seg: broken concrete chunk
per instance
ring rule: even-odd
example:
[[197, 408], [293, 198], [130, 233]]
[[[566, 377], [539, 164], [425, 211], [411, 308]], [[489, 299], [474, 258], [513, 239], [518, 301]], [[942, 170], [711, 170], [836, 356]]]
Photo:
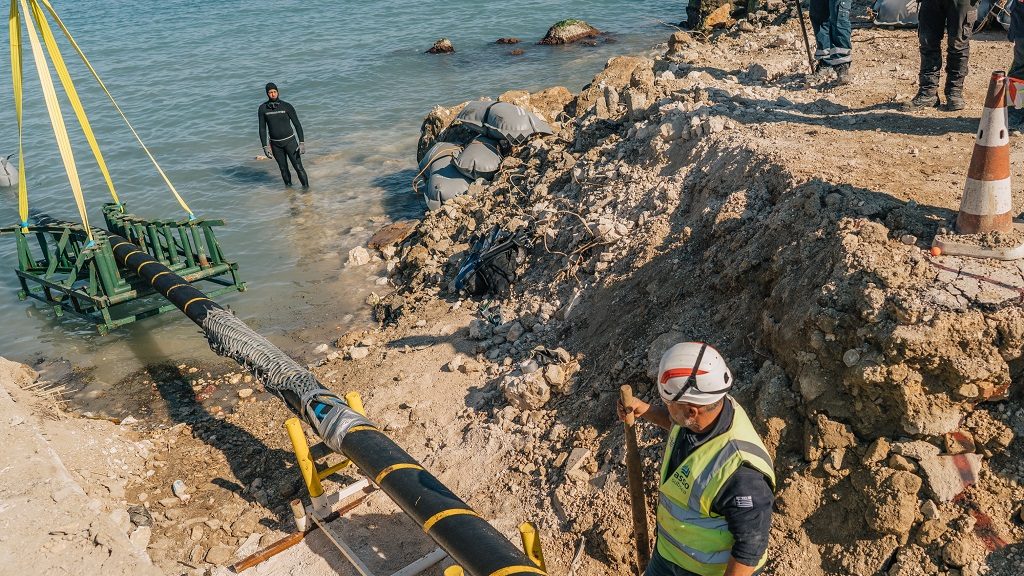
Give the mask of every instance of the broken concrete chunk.
[[981, 467], [982, 457], [978, 454], [962, 454], [960, 455], [946, 455], [927, 457], [920, 460], [920, 465], [928, 487], [931, 492], [939, 502], [948, 502], [961, 493], [967, 487], [976, 484]]
[[580, 447], [575, 447], [569, 455], [565, 463], [565, 471], [568, 473], [581, 468], [585, 463], [586, 459], [590, 456], [590, 452], [588, 449]]
[[939, 448], [925, 441], [915, 440], [917, 441], [898, 442], [893, 444], [892, 449], [893, 453], [902, 455], [919, 461], [923, 459], [936, 456], [941, 452]]
[[873, 442], [868, 448], [863, 457], [863, 462], [866, 464], [872, 464], [884, 461], [889, 455], [891, 445], [887, 439], [883, 437], [880, 437]]
[[957, 431], [944, 435], [944, 442], [947, 453], [952, 455], [970, 453], [976, 452], [976, 445], [973, 438], [970, 433], [963, 431]]
[[359, 360], [365, 358], [369, 355], [369, 348], [367, 347], [353, 346], [349, 351], [348, 355], [351, 360]]
[[548, 384], [557, 390], [561, 390], [566, 381], [565, 372], [562, 367], [556, 364], [550, 364], [544, 368], [544, 377]]
[[218, 545], [211, 548], [206, 554], [205, 561], [211, 564], [218, 565], [223, 565], [231, 559], [233, 551], [231, 547], [224, 545]]
[[540, 373], [536, 372], [520, 376], [507, 376], [499, 386], [510, 404], [522, 410], [531, 409], [538, 409], [544, 406], [550, 399], [550, 388]]
[[888, 466], [896, 470], [913, 472], [917, 470], [916, 464], [911, 460], [899, 454], [891, 454], [887, 462]]
[[923, 517], [927, 520], [931, 520], [937, 518], [939, 514], [939, 510], [937, 504], [932, 500], [926, 500], [921, 506], [920, 510]]

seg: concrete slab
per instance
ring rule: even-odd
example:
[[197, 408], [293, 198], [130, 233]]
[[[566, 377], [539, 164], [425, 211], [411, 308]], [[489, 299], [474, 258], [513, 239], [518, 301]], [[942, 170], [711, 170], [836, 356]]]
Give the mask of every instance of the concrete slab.
[[939, 502], [946, 502], [950, 501], [962, 492], [967, 487], [976, 484], [981, 467], [982, 457], [978, 454], [961, 454], [959, 455], [941, 455], [922, 458], [919, 462], [928, 487], [932, 493]]

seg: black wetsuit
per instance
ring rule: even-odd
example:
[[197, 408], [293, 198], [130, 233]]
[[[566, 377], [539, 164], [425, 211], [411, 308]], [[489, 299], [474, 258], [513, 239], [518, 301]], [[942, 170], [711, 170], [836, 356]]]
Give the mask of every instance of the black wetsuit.
[[279, 99], [267, 101], [260, 105], [258, 110], [259, 124], [259, 133], [262, 146], [267, 147], [269, 127], [269, 139], [272, 153], [279, 166], [283, 180], [286, 185], [291, 185], [291, 176], [288, 166], [289, 159], [294, 168], [303, 187], [308, 187], [308, 177], [302, 165], [299, 149], [299, 143], [304, 141], [303, 131], [293, 106], [285, 101]]

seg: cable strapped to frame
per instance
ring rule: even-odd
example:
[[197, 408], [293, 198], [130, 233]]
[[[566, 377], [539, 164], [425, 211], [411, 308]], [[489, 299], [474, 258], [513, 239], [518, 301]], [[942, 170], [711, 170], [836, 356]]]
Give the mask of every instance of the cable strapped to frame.
[[34, 6], [40, 1], [54, 20], [109, 99], [150, 160], [181, 207], [186, 211], [190, 219], [194, 219], [194, 214], [171, 182], [113, 97], [98, 74], [89, 61], [57, 13], [48, 0], [30, 0]]
[[[88, 219], [84, 197], [66, 127], [42, 47], [31, 20], [26, 18], [25, 22], [35, 65], [40, 81], [47, 109], [58, 147], [84, 228], [90, 244], [94, 241]], [[30, 12], [25, 0], [20, 0], [23, 12], [27, 14]], [[27, 199], [24, 220], [27, 216]], [[17, 57], [20, 62], [20, 53]]]

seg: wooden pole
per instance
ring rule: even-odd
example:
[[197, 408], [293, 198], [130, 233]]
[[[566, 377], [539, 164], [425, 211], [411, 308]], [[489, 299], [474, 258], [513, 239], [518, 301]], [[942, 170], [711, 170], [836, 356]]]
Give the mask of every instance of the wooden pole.
[[[643, 484], [643, 477], [635, 430], [635, 420], [631, 411], [627, 411], [624, 421], [624, 432], [626, 444], [626, 460], [632, 516], [636, 548], [638, 568], [641, 574], [645, 569], [650, 559], [651, 549], [648, 530], [646, 501]], [[628, 384], [620, 387], [620, 399], [623, 406], [628, 406], [632, 400], [632, 389]]]
[[808, 33], [805, 21], [801, 0], [794, 0], [796, 5], [806, 52], [810, 69], [810, 73], [814, 74], [816, 70], [816, 66], [812, 54], [808, 37]]

